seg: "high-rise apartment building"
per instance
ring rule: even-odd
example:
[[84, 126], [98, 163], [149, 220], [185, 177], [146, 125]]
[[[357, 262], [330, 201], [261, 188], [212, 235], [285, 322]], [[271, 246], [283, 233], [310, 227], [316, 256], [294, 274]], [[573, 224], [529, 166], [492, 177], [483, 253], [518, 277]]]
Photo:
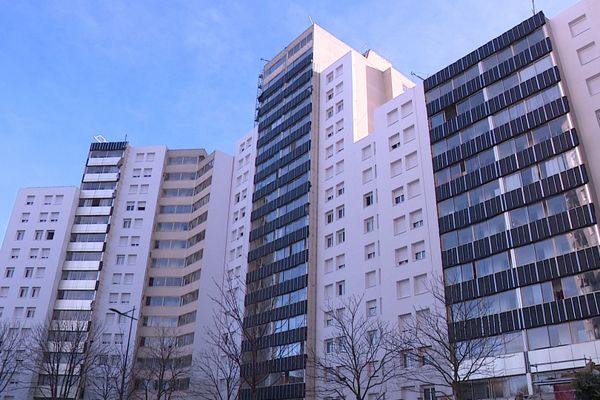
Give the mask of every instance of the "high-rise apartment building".
[[[600, 166], [594, 156], [600, 129], [600, 4], [585, 0], [548, 21], [540, 12], [420, 83], [414, 84], [374, 51], [359, 53], [314, 24], [268, 62], [261, 74], [255, 128], [236, 142], [234, 156], [200, 150], [169, 150], [165, 146], [131, 147], [125, 142], [92, 144], [80, 188], [33, 188], [20, 191], [1, 252], [0, 319], [20, 322], [25, 332], [41, 322], [85, 319], [101, 329], [102, 347], [121, 353], [131, 334], [129, 355], [137, 370], [154, 364], [152, 349], [167, 333], [177, 351], [176, 363], [185, 372], [170, 383], [184, 397], [200, 379], [193, 364], [209, 343], [207, 332], [216, 311], [214, 300], [228, 290], [243, 294], [244, 328], [259, 335], [252, 341], [242, 338], [240, 399], [319, 399], [319, 384], [308, 358], [337, 351], [328, 307], [338, 307], [353, 295], [362, 298], [362, 315], [401, 326], [436, 304], [430, 286], [443, 276], [453, 344], [488, 335], [502, 340], [492, 376], [481, 374], [463, 388], [463, 399], [512, 398], [520, 394], [563, 392], [571, 371], [590, 359], [600, 361], [598, 270], [600, 262], [596, 204], [599, 194]], [[368, 398], [435, 399], [437, 385], [401, 379], [378, 387]], [[16, 398], [30, 398], [44, 388], [45, 378], [22, 373], [17, 380], [31, 382], [35, 388], [9, 393]], [[132, 384], [138, 394], [161, 386], [155, 377], [138, 375]], [[462, 319], [457, 311], [461, 304], [480, 304], [484, 314]], [[404, 368], [419, 367], [409, 356], [401, 363]], [[85, 396], [96, 398], [88, 386]]]
[[[145, 357], [148, 347], [164, 336], [172, 337], [178, 350], [176, 363], [183, 368], [191, 366], [193, 356], [203, 345], [196, 335], [202, 337], [206, 323], [213, 315], [211, 298], [217, 294], [213, 282], [221, 280], [226, 243], [228, 204], [232, 167], [232, 158], [218, 152], [208, 154], [203, 150], [168, 150], [165, 146], [133, 147], [124, 142], [92, 143], [80, 188], [56, 188], [24, 189], [19, 194], [2, 250], [2, 259], [5, 267], [0, 306], [3, 319], [10, 319], [27, 331], [47, 322], [54, 329], [75, 324], [91, 332], [109, 357], [113, 354], [123, 354], [128, 344], [130, 365], [135, 361], [136, 369], [142, 369], [149, 361]], [[18, 398], [45, 397], [49, 384], [50, 376], [23, 373], [14, 383], [23, 389], [10, 394]], [[141, 375], [133, 383], [137, 391], [154, 390], [155, 379]], [[85, 392], [89, 398], [98, 398], [94, 387], [75, 387], [70, 391], [74, 398]], [[184, 390], [189, 387], [192, 370], [188, 374], [177, 377], [176, 388]], [[129, 328], [130, 316], [136, 321]]]
[[[584, 1], [550, 21], [539, 13], [428, 78], [424, 82], [429, 120], [446, 296], [451, 320], [450, 341], [457, 342], [493, 335], [503, 335], [506, 356], [497, 362], [493, 380], [483, 376], [464, 389], [464, 399], [514, 396], [516, 387], [524, 393], [559, 392], [569, 388], [568, 379], [573, 368], [583, 366], [587, 359], [598, 360], [599, 319], [598, 284], [600, 261], [596, 207], [598, 170], [594, 157], [599, 129], [598, 112], [599, 70], [597, 45], [599, 8], [597, 2]], [[482, 302], [484, 314], [471, 317], [454, 313], [465, 302]]]

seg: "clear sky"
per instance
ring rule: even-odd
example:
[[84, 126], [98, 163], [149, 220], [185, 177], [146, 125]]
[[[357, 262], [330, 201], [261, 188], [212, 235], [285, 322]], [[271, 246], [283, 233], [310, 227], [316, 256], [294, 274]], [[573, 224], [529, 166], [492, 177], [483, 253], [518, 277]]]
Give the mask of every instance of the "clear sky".
[[[409, 76], [412, 70], [424, 78], [530, 16], [532, 5], [530, 0], [425, 0], [331, 1], [327, 0], [273, 1], [117, 1], [18, 1], [0, 0], [0, 193], [0, 238], [4, 233], [18, 188], [33, 186], [74, 186], [79, 184], [87, 152], [94, 135], [101, 134], [113, 142], [127, 138], [132, 145], [166, 144], [170, 148], [204, 147], [210, 151], [216, 149], [232, 153], [234, 140], [252, 128], [258, 74], [262, 64], [261, 58], [269, 59], [310, 25], [309, 16], [317, 23], [359, 51], [372, 49], [391, 61], [397, 69]], [[571, 5], [576, 0], [536, 0], [536, 8], [551, 17]]]

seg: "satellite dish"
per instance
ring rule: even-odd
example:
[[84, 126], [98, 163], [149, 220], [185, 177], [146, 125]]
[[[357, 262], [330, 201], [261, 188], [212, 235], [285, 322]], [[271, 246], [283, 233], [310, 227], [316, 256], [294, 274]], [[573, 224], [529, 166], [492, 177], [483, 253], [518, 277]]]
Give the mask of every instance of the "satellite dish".
[[106, 138], [105, 138], [101, 135], [95, 135], [94, 138], [98, 143], [105, 143], [107, 142]]

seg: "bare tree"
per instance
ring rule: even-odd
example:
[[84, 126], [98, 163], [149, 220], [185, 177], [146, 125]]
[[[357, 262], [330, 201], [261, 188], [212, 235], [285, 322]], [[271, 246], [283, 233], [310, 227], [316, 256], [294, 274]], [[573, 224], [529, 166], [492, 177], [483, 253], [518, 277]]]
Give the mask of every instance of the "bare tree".
[[332, 335], [326, 342], [323, 351], [312, 351], [309, 362], [313, 362], [316, 385], [316, 394], [322, 397], [327, 396], [345, 399], [350, 392], [353, 399], [364, 400], [368, 395], [379, 394], [378, 399], [383, 399], [389, 383], [393, 383], [402, 376], [403, 371], [400, 367], [399, 356], [403, 343], [403, 339], [396, 328], [377, 317], [366, 315], [365, 304], [362, 296], [351, 296], [334, 307], [330, 303], [325, 310]]
[[22, 350], [23, 352], [23, 338], [19, 324], [12, 324], [3, 320], [0, 324], [0, 394], [8, 392], [14, 388], [9, 386], [18, 375], [23, 361]]
[[[273, 308], [263, 303], [260, 309], [257, 303], [244, 305], [244, 296], [248, 288], [241, 279], [226, 280], [224, 284], [215, 283], [218, 288], [218, 295], [211, 300], [215, 303], [217, 313], [213, 318], [213, 325], [208, 331], [209, 341], [216, 351], [211, 357], [223, 357], [228, 362], [221, 367], [225, 370], [219, 372], [220, 377], [201, 371], [201, 379], [205, 382], [213, 382], [212, 390], [222, 390], [223, 382], [228, 389], [227, 393], [220, 393], [229, 397], [223, 399], [237, 399], [244, 391], [244, 398], [257, 399], [259, 390], [265, 383], [269, 377], [269, 370], [263, 367], [261, 355], [265, 352], [262, 338], [272, 333], [268, 323], [259, 323], [255, 316], [266, 310]], [[215, 386], [217, 378], [221, 380], [219, 384]], [[222, 397], [208, 397], [218, 399]], [[234, 378], [239, 374], [239, 379]]]
[[463, 386], [466, 382], [482, 374], [491, 376], [493, 372], [494, 360], [498, 358], [504, 345], [501, 335], [485, 335], [483, 329], [479, 329], [481, 336], [472, 339], [457, 341], [456, 330], [464, 328], [467, 324], [473, 328], [477, 325], [481, 328], [481, 321], [477, 318], [490, 313], [491, 305], [486, 299], [477, 299], [458, 302], [446, 308], [444, 284], [442, 278], [433, 278], [428, 285], [428, 289], [433, 298], [430, 308], [417, 310], [414, 317], [403, 321], [402, 328], [410, 344], [403, 353], [404, 364], [410, 364], [410, 368], [405, 369], [409, 372], [410, 379], [423, 385], [435, 386], [444, 396], [451, 396], [456, 400], [460, 400]]
[[205, 400], [238, 400], [239, 380], [240, 380], [239, 371], [239, 363], [221, 352], [217, 346], [210, 342], [208, 349], [200, 353], [193, 363], [193, 369], [199, 373], [199, 380], [193, 389], [192, 393]]
[[26, 368], [37, 376], [36, 397], [57, 400], [78, 398], [86, 386], [88, 375], [99, 353], [99, 347], [98, 332], [90, 321], [83, 319], [73, 320], [54, 320], [33, 328], [26, 352], [27, 357]]
[[[99, 399], [110, 400], [124, 398], [128, 398], [131, 394], [133, 387], [132, 383], [133, 379], [133, 360], [129, 357], [125, 356], [126, 349], [121, 345], [117, 345], [109, 348], [103, 348], [102, 352], [96, 358], [90, 374], [90, 379], [87, 390]], [[121, 386], [123, 372], [125, 372], [125, 383], [123, 389]], [[121, 397], [121, 391], [123, 391], [123, 395]]]
[[159, 400], [169, 400], [175, 398], [180, 390], [188, 388], [186, 383], [189, 379], [192, 356], [182, 351], [183, 342], [179, 344], [176, 330], [172, 328], [158, 327], [154, 329], [154, 336], [145, 338], [144, 344], [138, 349], [138, 357], [134, 371], [136, 389], [134, 393], [137, 398], [148, 400], [152, 399]]

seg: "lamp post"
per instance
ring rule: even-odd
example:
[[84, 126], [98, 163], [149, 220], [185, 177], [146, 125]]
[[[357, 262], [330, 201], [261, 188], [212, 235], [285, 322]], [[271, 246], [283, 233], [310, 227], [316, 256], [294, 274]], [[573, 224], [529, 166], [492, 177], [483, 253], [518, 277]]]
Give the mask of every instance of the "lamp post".
[[[123, 368], [120, 388], [119, 395], [119, 399], [123, 400], [124, 396], [125, 382], [126, 374], [128, 367], [128, 357], [130, 345], [131, 334], [133, 321], [138, 319], [134, 316], [135, 314], [135, 305], [130, 311], [122, 312], [114, 308], [110, 308], [109, 310], [114, 312], [122, 316], [130, 319], [130, 323], [128, 337], [126, 346], [126, 350]], [[131, 313], [131, 315], [128, 314]]]

